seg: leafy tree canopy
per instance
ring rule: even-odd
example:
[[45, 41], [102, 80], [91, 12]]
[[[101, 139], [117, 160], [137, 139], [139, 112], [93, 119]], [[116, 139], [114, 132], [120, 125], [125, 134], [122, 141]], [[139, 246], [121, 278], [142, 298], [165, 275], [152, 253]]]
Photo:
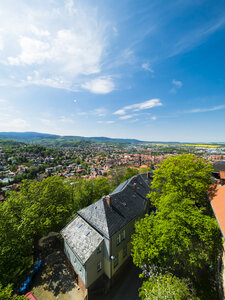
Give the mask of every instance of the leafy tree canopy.
[[19, 300], [23, 300], [27, 299], [23, 296], [19, 296], [13, 297], [12, 294], [13, 293], [12, 286], [11, 284], [7, 285], [4, 289], [0, 282], [0, 300], [12, 300], [10, 299]]
[[136, 232], [133, 236], [133, 257], [134, 263], [140, 267], [144, 264], [150, 265], [155, 264], [168, 270], [175, 273], [187, 276], [193, 276], [197, 275], [197, 271], [207, 265], [211, 264], [215, 264], [218, 254], [220, 250], [221, 242], [220, 232], [216, 220], [213, 218], [204, 214], [193, 206], [193, 200], [187, 199], [181, 199], [175, 194], [169, 194], [161, 199], [162, 204], [157, 214], [153, 213], [140, 220], [136, 225]]
[[207, 198], [207, 191], [208, 187], [211, 182], [211, 176], [212, 168], [207, 162], [192, 155], [182, 155], [166, 159], [154, 173], [152, 185], [152, 190], [149, 195], [151, 203], [155, 206], [156, 210], [149, 215], [137, 222], [135, 228], [135, 233], [132, 238], [133, 249], [132, 250], [133, 260], [136, 265], [140, 267], [146, 266], [146, 269], [150, 269], [153, 264], [179, 277], [187, 277], [196, 282], [199, 278], [199, 273], [203, 270], [209, 270], [209, 265], [215, 265], [217, 258], [222, 246], [221, 234], [217, 223], [210, 209], [209, 202]]
[[171, 274], [167, 273], [169, 274], [160, 275], [146, 281], [144, 281], [142, 286], [140, 289], [139, 296], [144, 300], [185, 300], [196, 299], [193, 294], [191, 290], [189, 289], [187, 280], [177, 278]]
[[211, 180], [211, 173], [213, 172], [212, 165], [203, 159], [197, 158], [193, 155], [189, 154], [184, 154], [173, 157], [170, 157], [163, 161], [159, 168], [154, 171], [154, 176], [151, 188], [152, 188], [152, 192], [150, 194], [150, 199], [153, 204], [157, 207], [160, 205], [161, 197], [170, 193], [175, 193], [179, 194], [181, 198], [187, 198], [191, 199], [195, 201], [196, 205], [201, 206], [208, 206], [207, 193], [206, 193], [209, 185], [212, 181]]

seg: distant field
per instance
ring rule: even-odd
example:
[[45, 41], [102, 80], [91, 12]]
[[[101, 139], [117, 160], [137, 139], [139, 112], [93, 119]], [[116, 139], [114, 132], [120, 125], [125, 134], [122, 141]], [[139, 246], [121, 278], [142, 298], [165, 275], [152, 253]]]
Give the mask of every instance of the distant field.
[[192, 144], [180, 144], [182, 143], [175, 144], [169, 143], [165, 143], [161, 142], [163, 143], [149, 143], [149, 145], [161, 146], [165, 146], [182, 147], [197, 147], [214, 148], [218, 148], [224, 146], [220, 144]]
[[202, 147], [213, 148], [217, 148], [222, 146], [220, 145], [214, 145], [200, 144], [201, 145], [193, 144], [185, 144], [181, 146], [194, 147]]

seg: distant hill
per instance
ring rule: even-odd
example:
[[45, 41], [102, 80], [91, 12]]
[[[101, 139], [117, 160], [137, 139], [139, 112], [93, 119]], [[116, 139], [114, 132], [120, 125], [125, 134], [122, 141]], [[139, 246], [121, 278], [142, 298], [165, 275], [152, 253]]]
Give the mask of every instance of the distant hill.
[[62, 136], [58, 135], [41, 133], [33, 132], [0, 132], [0, 139], [7, 139], [14, 140], [14, 141], [27, 143], [38, 144], [46, 146], [62, 146], [67, 147], [72, 146], [70, 147], [75, 146], [81, 143], [95, 143], [99, 144], [104, 143], [113, 144], [117, 143], [122, 144], [131, 144], [146, 143], [146, 142], [135, 139], [122, 139], [118, 138], [98, 137], [93, 137], [71, 136]]
[[0, 147], [5, 146], [16, 146], [25, 145], [25, 143], [9, 139], [4, 139], [0, 138]]

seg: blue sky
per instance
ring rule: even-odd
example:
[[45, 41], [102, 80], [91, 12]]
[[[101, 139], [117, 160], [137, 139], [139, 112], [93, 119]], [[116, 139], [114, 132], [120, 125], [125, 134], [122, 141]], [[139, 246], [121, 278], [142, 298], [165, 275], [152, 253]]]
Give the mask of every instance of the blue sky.
[[9, 0], [0, 2], [0, 131], [33, 131], [66, 135], [99, 136], [130, 138], [153, 141], [225, 142], [225, 2], [221, 0], [214, 1], [198, 0], [194, 1], [176, 0], [165, 1], [161, 0], [142, 1], [126, 0], [121, 1], [103, 0], [73, 0], [64, 1], [54, 0], [24, 1]]

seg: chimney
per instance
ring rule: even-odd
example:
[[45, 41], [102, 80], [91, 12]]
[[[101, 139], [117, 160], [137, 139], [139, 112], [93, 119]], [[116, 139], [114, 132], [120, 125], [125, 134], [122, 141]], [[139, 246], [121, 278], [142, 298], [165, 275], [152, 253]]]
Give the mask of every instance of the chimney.
[[111, 198], [108, 194], [106, 197], [106, 201], [109, 207], [111, 207]]
[[147, 178], [150, 178], [150, 172], [147, 172]]
[[136, 183], [133, 183], [133, 191], [136, 192]]

